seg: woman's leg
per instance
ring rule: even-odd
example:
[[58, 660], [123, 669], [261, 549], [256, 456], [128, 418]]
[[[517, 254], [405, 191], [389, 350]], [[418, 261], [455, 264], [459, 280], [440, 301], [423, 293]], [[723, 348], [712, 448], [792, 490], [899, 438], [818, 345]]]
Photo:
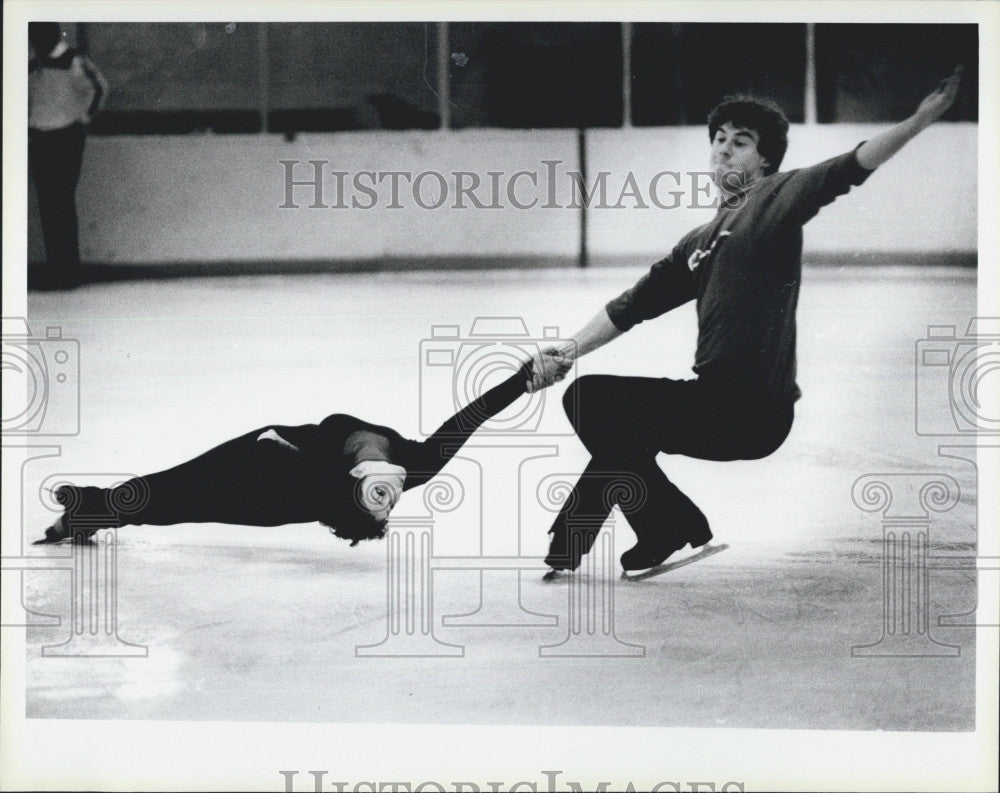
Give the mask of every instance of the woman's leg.
[[133, 479], [111, 488], [63, 486], [56, 495], [65, 508], [61, 529], [56, 525], [50, 543], [82, 531], [86, 537], [99, 529], [129, 525], [168, 525], [197, 522], [212, 522], [267, 526], [316, 520], [315, 506], [310, 500], [308, 473], [297, 454], [271, 442], [256, 440], [259, 430], [224, 443], [201, 455], [172, 468]]

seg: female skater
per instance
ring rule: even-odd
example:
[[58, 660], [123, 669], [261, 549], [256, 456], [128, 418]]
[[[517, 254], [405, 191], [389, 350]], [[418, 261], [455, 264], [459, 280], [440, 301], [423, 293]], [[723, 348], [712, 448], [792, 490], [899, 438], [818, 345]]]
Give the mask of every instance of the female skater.
[[129, 525], [164, 525], [205, 522], [268, 526], [318, 521], [328, 526], [332, 533], [356, 545], [359, 541], [384, 537], [388, 517], [402, 492], [426, 483], [439, 472], [477, 428], [524, 394], [533, 371], [528, 361], [514, 375], [479, 397], [445, 422], [430, 438], [421, 442], [407, 439], [391, 428], [375, 425], [346, 414], [331, 414], [319, 424], [295, 426], [271, 425], [253, 430], [173, 468], [133, 479], [111, 488], [59, 486], [54, 495], [65, 511], [36, 544], [54, 543], [69, 539], [85, 541], [99, 529]]

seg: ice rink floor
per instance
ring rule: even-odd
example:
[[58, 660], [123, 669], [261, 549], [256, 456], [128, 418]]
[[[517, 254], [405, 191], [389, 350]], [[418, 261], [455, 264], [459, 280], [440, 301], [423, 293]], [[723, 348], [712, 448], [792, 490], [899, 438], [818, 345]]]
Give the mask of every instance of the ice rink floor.
[[[122, 528], [109, 557], [105, 531], [94, 547], [24, 548], [37, 569], [24, 573], [24, 601], [37, 625], [27, 629], [27, 716], [36, 718], [608, 725], [963, 731], [975, 728], [975, 633], [960, 616], [976, 607], [975, 575], [939, 561], [975, 555], [976, 471], [959, 447], [942, 456], [940, 444], [963, 445], [950, 409], [947, 374], [914, 365], [929, 326], [954, 325], [960, 340], [976, 310], [976, 274], [970, 269], [806, 268], [799, 309], [799, 382], [803, 391], [792, 434], [779, 451], [762, 462], [717, 463], [660, 455], [662, 468], [707, 514], [725, 553], [644, 582], [619, 581], [617, 556], [635, 541], [621, 516], [607, 525], [608, 559], [568, 581], [543, 584], [536, 562], [545, 553], [551, 512], [546, 489], [582, 469], [586, 457], [561, 411], [562, 383], [547, 392], [537, 432], [479, 436], [443, 473], [459, 503], [424, 501], [424, 487], [407, 493], [394, 514], [404, 538], [432, 525], [431, 578], [402, 581], [415, 600], [401, 610], [388, 606], [387, 541], [350, 548], [318, 524], [268, 528], [204, 525]], [[459, 366], [476, 317], [521, 317], [530, 337], [489, 337], [496, 346], [533, 343], [550, 326], [567, 336], [643, 273], [634, 269], [220, 277], [88, 285], [72, 293], [30, 293], [28, 320], [36, 337], [53, 325], [80, 344], [80, 433], [24, 468], [24, 543], [36, 538], [54, 517], [38, 492], [54, 475], [87, 483], [161, 470], [259, 425], [313, 422], [339, 411], [391, 426], [412, 437], [453, 410], [452, 371], [425, 367], [427, 349], [453, 349]], [[580, 361], [578, 373], [689, 376], [696, 334], [692, 305], [636, 329]], [[896, 508], [914, 513], [910, 570], [916, 570], [920, 531], [930, 537], [925, 610], [883, 582], [883, 513], [861, 511], [851, 489], [866, 474], [891, 482]], [[919, 488], [948, 476], [960, 485], [954, 503], [939, 513], [920, 507]], [[525, 570], [476, 570], [481, 555], [519, 556]], [[433, 339], [433, 326], [458, 326], [457, 337]]]

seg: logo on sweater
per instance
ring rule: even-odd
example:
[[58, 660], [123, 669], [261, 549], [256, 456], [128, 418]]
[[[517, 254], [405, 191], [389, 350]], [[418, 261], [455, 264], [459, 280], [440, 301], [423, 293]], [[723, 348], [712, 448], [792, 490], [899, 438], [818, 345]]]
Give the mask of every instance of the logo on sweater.
[[704, 250], [700, 249], [696, 249], [688, 258], [688, 267], [692, 272], [700, 265], [701, 261], [710, 255], [718, 244], [719, 240], [729, 235], [732, 232], [728, 231], [721, 231], [718, 235], [712, 242], [708, 249]]

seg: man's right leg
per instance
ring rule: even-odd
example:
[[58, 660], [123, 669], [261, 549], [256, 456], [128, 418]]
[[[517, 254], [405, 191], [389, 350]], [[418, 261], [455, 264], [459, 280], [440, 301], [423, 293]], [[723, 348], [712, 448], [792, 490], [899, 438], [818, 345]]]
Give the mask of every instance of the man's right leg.
[[653, 457], [634, 461], [633, 473], [644, 481], [647, 497], [632, 508], [622, 509], [637, 538], [637, 544], [622, 554], [621, 565], [626, 571], [647, 569], [659, 565], [673, 553], [688, 544], [693, 548], [698, 548], [708, 543], [713, 537], [707, 518], [694, 502], [668, 479]]

